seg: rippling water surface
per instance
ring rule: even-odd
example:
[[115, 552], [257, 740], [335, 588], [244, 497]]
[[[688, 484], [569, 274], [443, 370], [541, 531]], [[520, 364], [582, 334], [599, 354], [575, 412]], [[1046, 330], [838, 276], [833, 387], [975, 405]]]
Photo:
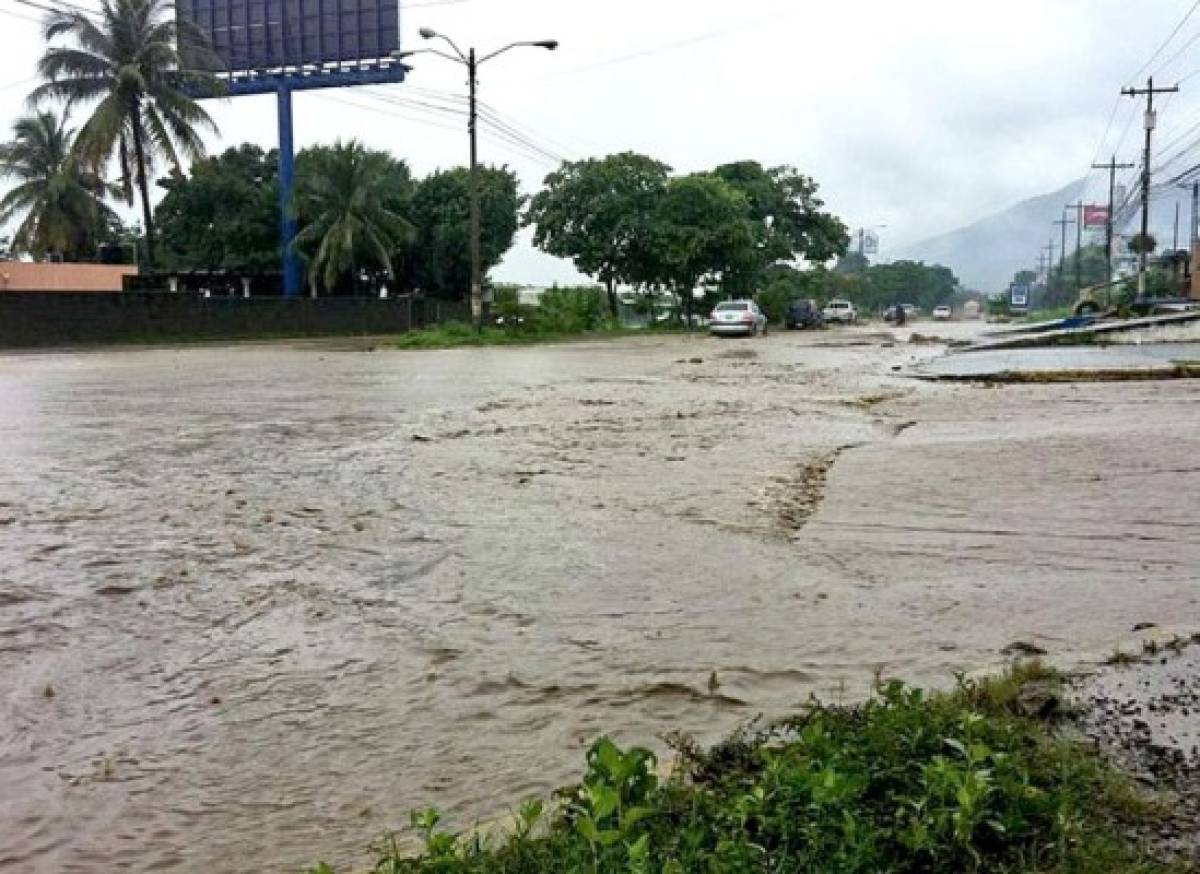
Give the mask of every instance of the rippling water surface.
[[645, 743], [676, 727], [710, 739], [759, 713], [782, 713], [811, 694], [861, 696], [876, 668], [927, 681], [991, 663], [1013, 638], [1034, 641], [1067, 660], [1105, 651], [1134, 621], [1180, 622], [1196, 615], [1198, 399], [1191, 383], [1003, 389], [914, 385], [891, 375], [915, 353], [869, 333], [743, 342], [669, 338], [529, 349], [401, 353], [334, 344], [0, 356], [0, 871], [294, 871], [317, 858], [361, 864], [369, 841], [430, 802], [463, 824], [576, 776], [586, 744], [602, 730]]

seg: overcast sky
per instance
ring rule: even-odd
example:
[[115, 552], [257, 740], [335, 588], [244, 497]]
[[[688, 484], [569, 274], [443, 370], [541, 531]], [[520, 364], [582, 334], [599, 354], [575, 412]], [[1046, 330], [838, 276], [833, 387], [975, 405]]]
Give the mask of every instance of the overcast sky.
[[[816, 178], [830, 207], [851, 226], [885, 224], [883, 254], [1078, 179], [1098, 153], [1107, 157], [1118, 145], [1121, 160], [1135, 160], [1141, 135], [1134, 101], [1116, 97], [1121, 86], [1150, 72], [1172, 82], [1200, 71], [1200, 13], [1196, 13], [1149, 66], [1140, 70], [1194, 5], [1187, 0], [1011, 0], [1004, 4], [965, 0], [869, 0], [823, 3], [776, 0], [468, 0], [402, 4], [403, 47], [419, 48], [418, 27], [430, 26], [484, 50], [516, 40], [557, 38], [560, 51], [518, 50], [481, 68], [481, 99], [551, 154], [572, 159], [624, 150], [644, 151], [684, 173], [739, 159], [792, 164]], [[406, 158], [417, 173], [465, 162], [466, 138], [453, 96], [465, 93], [464, 71], [438, 58], [424, 55], [405, 84], [300, 94], [296, 99], [297, 146], [353, 137]], [[4, 52], [0, 59], [0, 117], [11, 119], [21, 112], [40, 47], [37, 12], [12, 0], [0, 0]], [[269, 148], [276, 144], [274, 97], [249, 97], [208, 104], [221, 129], [213, 150], [247, 140]], [[1200, 72], [1162, 110], [1160, 131], [1166, 158], [1192, 142], [1186, 131], [1200, 119]], [[571, 266], [535, 252], [522, 240], [496, 274], [502, 280], [544, 283], [575, 279]], [[488, 134], [481, 143], [483, 160], [510, 164], [531, 194], [554, 164]]]

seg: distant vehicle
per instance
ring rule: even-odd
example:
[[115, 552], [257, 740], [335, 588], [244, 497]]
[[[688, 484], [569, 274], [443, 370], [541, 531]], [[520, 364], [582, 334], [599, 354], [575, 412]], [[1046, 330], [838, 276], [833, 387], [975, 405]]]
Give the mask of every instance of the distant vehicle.
[[714, 335], [739, 335], [756, 336], [760, 333], [767, 334], [767, 319], [754, 301], [743, 300], [721, 302], [711, 313], [709, 321], [709, 330]]
[[854, 324], [858, 318], [857, 311], [851, 302], [840, 299], [834, 299], [829, 301], [822, 312], [822, 317], [825, 322], [835, 322], [845, 324]]
[[963, 317], [966, 319], [977, 319], [981, 317], [982, 313], [982, 306], [977, 300], [968, 300], [963, 306]]
[[950, 306], [946, 305], [938, 305], [932, 311], [932, 316], [934, 320], [941, 321], [949, 321], [952, 317], [952, 310]]
[[[900, 306], [905, 312], [906, 321], [911, 321], [919, 314], [919, 310], [917, 306], [913, 304], [901, 304]], [[892, 306], [887, 309], [884, 314], [885, 321], [892, 322], [896, 320], [896, 306]]]
[[821, 311], [813, 300], [794, 300], [789, 305], [785, 313], [785, 325], [789, 330], [821, 327], [824, 322]]

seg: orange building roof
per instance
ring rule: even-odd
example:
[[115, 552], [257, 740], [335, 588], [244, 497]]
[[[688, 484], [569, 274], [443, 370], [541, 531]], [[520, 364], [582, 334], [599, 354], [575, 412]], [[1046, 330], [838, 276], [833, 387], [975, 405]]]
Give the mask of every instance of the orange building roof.
[[139, 269], [134, 265], [115, 265], [84, 263], [39, 263], [8, 261], [0, 263], [0, 293], [7, 291], [67, 292], [118, 292], [122, 290], [124, 277], [137, 275]]

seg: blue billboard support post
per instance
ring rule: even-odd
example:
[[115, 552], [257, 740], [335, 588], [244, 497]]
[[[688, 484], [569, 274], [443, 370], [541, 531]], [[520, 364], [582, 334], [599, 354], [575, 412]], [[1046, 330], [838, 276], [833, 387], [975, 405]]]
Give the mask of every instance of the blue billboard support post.
[[321, 0], [317, 4], [295, 0], [176, 0], [177, 23], [202, 36], [203, 51], [181, 44], [182, 67], [216, 74], [222, 83], [219, 89], [181, 77], [181, 86], [196, 99], [272, 94], [276, 96], [278, 119], [282, 289], [285, 296], [295, 297], [303, 294], [303, 267], [293, 245], [299, 227], [294, 211], [294, 150], [291, 97], [294, 91], [403, 83], [410, 68], [398, 60], [400, 0]]
[[280, 219], [283, 272], [283, 296], [290, 298], [299, 296], [301, 292], [302, 270], [299, 255], [293, 244], [298, 231], [298, 223], [294, 205], [294, 161], [292, 91], [290, 83], [281, 80], [277, 89], [278, 134], [279, 152]]

